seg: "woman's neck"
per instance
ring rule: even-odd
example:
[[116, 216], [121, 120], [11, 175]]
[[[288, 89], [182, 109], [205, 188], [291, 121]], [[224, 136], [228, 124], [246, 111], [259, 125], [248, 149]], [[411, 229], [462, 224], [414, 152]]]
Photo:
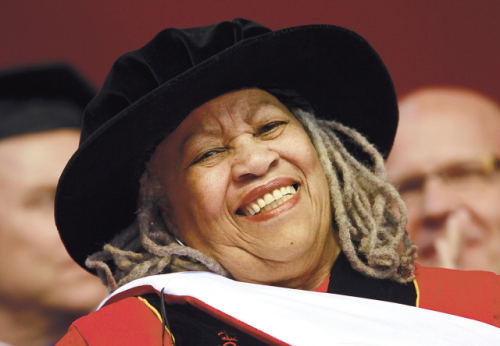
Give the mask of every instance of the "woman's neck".
[[[281, 287], [286, 287], [296, 289], [314, 291], [328, 279], [332, 267], [336, 259], [340, 252], [340, 247], [334, 236], [328, 237], [324, 243], [322, 248], [318, 249], [319, 256], [312, 260], [311, 261], [312, 265], [306, 265], [304, 271], [298, 275], [291, 275], [291, 277], [278, 281], [268, 283], [269, 285]], [[298, 266], [294, 266], [294, 274], [297, 274], [295, 270]]]

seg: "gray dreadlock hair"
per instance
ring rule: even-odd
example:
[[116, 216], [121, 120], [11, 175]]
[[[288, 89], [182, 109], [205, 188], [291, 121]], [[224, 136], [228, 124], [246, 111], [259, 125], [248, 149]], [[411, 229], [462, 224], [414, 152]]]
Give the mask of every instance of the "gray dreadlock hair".
[[[135, 221], [127, 228], [123, 230], [109, 243], [104, 246], [102, 251], [93, 254], [87, 258], [86, 263], [87, 267], [96, 269], [103, 283], [107, 286], [110, 293], [129, 282], [139, 278], [162, 273], [189, 271], [209, 271], [227, 277], [231, 275], [219, 263], [195, 249], [177, 243], [176, 238], [172, 236], [165, 224], [159, 210], [159, 203], [163, 198], [160, 185], [154, 176], [146, 169], [140, 180], [140, 185], [137, 216]], [[107, 262], [111, 261], [115, 268], [113, 272]]]
[[[360, 133], [337, 122], [317, 119], [312, 113], [297, 109], [292, 113], [301, 122], [314, 145], [327, 178], [329, 186], [332, 210], [332, 219], [339, 236], [341, 247], [354, 269], [368, 276], [381, 279], [392, 279], [403, 284], [414, 279], [414, 269], [413, 262], [416, 257], [416, 247], [411, 241], [406, 231], [407, 215], [406, 207], [395, 187], [388, 182], [383, 157], [375, 147]], [[372, 167], [363, 164], [348, 151], [336, 133], [344, 134], [366, 153], [374, 163]], [[396, 206], [397, 212], [393, 211]]]
[[[390, 279], [403, 283], [413, 280], [414, 276], [413, 262], [416, 256], [416, 247], [410, 240], [405, 230], [407, 217], [406, 208], [395, 188], [387, 182], [383, 157], [368, 140], [356, 131], [337, 122], [317, 119], [312, 112], [294, 108], [291, 113], [300, 121], [316, 149], [319, 158], [326, 175], [329, 186], [334, 227], [340, 240], [341, 247], [354, 269], [368, 276], [383, 279]], [[158, 205], [163, 198], [160, 185], [152, 174], [146, 169], [141, 178], [137, 214], [135, 222], [121, 232], [99, 252], [88, 257], [86, 264], [89, 268], [95, 268], [110, 292], [127, 283], [139, 278], [161, 273], [188, 271], [210, 271], [226, 277], [232, 277], [220, 264], [197, 250], [178, 244], [169, 231], [160, 214]], [[348, 151], [339, 137], [341, 133], [367, 153], [373, 162], [371, 167], [362, 163]]]

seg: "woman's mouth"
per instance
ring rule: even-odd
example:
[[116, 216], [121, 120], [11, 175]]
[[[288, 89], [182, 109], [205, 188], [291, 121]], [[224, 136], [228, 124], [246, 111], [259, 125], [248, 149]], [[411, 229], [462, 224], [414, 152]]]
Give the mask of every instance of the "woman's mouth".
[[288, 185], [290, 186], [281, 187], [276, 189], [269, 193], [265, 194], [261, 197], [244, 206], [237, 211], [237, 214], [249, 216], [253, 216], [257, 214], [272, 210], [272, 209], [276, 208], [293, 197], [296, 193], [298, 185]]

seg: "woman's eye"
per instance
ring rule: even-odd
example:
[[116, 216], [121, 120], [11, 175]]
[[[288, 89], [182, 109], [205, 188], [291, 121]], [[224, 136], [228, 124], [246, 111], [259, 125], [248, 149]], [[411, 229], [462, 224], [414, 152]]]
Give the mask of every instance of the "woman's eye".
[[283, 125], [287, 124], [285, 122], [277, 121], [275, 122], [268, 123], [261, 127], [257, 133], [256, 136], [258, 136], [268, 134], [276, 130]]
[[202, 155], [195, 159], [196, 160], [192, 163], [194, 164], [199, 163], [217, 154], [222, 152], [223, 150], [224, 149], [220, 149], [218, 150], [211, 150], [204, 153]]

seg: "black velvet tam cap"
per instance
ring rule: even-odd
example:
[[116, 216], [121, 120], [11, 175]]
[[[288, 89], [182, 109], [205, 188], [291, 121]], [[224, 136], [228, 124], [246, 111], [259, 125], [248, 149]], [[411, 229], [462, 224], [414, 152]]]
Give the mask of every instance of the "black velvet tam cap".
[[49, 64], [18, 67], [0, 72], [0, 139], [17, 135], [36, 132], [52, 130], [60, 128], [81, 128], [83, 110], [95, 94], [93, 88], [69, 65], [62, 63]]
[[291, 89], [309, 102], [319, 118], [336, 120], [361, 132], [386, 156], [390, 151], [398, 122], [397, 102], [392, 80], [379, 56], [361, 36], [347, 29], [330, 25], [309, 25], [274, 31], [248, 20], [236, 19], [231, 22], [223, 22], [203, 27], [184, 29], [165, 29], [141, 49], [125, 54], [115, 62], [101, 90], [85, 110], [80, 146], [61, 176], [56, 197], [56, 222], [69, 254], [83, 267], [87, 256], [102, 249], [103, 244], [133, 221], [136, 208], [140, 177], [144, 168], [145, 154], [177, 127], [191, 111], [206, 102], [227, 92], [247, 87]]

